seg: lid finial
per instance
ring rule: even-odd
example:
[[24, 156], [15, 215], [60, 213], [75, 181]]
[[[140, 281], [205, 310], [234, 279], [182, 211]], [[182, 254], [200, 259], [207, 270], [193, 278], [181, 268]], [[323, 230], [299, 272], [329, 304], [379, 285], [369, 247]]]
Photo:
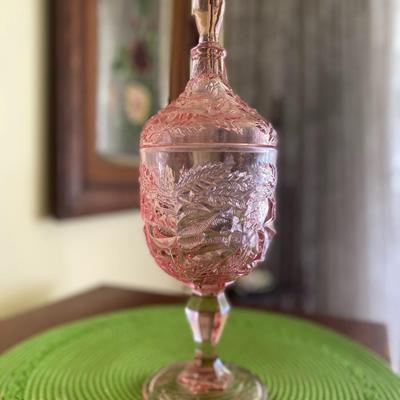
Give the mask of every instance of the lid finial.
[[195, 18], [200, 37], [200, 43], [209, 42], [218, 42], [224, 14], [225, 6], [225, 0], [192, 0], [192, 13]]

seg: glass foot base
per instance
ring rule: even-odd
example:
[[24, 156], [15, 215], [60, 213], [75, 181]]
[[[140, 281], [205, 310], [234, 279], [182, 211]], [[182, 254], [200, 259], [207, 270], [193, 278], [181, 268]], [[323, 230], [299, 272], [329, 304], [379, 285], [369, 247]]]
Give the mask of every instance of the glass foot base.
[[231, 364], [226, 365], [233, 375], [232, 383], [222, 392], [218, 391], [201, 394], [194, 394], [190, 392], [177, 383], [177, 379], [187, 363], [181, 362], [171, 365], [159, 371], [144, 384], [143, 391], [143, 396], [144, 400], [233, 400], [267, 400], [267, 396], [265, 388], [255, 375], [246, 370]]

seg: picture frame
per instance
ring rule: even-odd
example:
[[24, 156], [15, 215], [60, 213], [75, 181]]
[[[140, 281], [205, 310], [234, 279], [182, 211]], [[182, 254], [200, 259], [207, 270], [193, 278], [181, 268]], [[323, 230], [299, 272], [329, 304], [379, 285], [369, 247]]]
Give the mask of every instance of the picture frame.
[[[99, 2], [108, 0], [55, 0], [52, 4], [51, 17], [54, 34], [52, 41], [52, 65], [54, 76], [51, 98], [52, 107], [53, 155], [54, 162], [53, 205], [54, 215], [61, 219], [120, 210], [137, 208], [139, 204], [139, 166], [115, 163], [99, 154], [96, 147], [97, 135], [96, 115], [97, 87], [98, 38], [97, 33], [99, 28], [98, 11]], [[184, 88], [189, 77], [189, 52], [195, 42], [195, 38], [189, 0], [170, 0], [172, 6], [171, 43], [170, 70], [169, 100], [175, 99]]]

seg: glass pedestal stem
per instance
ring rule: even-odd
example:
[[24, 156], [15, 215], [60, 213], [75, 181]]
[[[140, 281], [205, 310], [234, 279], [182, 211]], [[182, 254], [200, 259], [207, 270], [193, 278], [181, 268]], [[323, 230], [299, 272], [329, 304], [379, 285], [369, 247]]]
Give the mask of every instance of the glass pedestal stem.
[[229, 313], [230, 307], [224, 293], [221, 292], [217, 294], [203, 295], [194, 293], [190, 298], [185, 310], [192, 331], [195, 344], [195, 356], [191, 361], [174, 363], [161, 369], [146, 382], [143, 388], [143, 400], [149, 400], [234, 400], [267, 400], [267, 395], [264, 387], [257, 377], [248, 371], [233, 364], [224, 365], [217, 355], [216, 347], [223, 331]]
[[197, 394], [213, 391], [224, 391], [232, 381], [233, 375], [217, 356], [216, 348], [224, 328], [229, 313], [230, 307], [224, 292], [215, 295], [204, 295], [192, 294], [185, 309], [187, 318], [192, 331], [195, 344], [195, 356], [193, 361], [189, 362], [178, 378], [179, 383], [192, 393]]

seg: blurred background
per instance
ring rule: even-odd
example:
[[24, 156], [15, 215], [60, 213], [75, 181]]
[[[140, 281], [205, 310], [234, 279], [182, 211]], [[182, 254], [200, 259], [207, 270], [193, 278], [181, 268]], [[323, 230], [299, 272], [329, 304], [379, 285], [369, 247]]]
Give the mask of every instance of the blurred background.
[[[227, 60], [230, 83], [246, 101], [274, 123], [280, 134], [280, 145], [277, 236], [266, 262], [257, 273], [257, 278], [241, 282], [230, 291], [245, 304], [257, 303], [385, 323], [389, 328], [392, 357], [396, 370], [400, 364], [400, 0], [228, 0], [224, 39], [229, 55]], [[137, 210], [101, 214], [59, 221], [53, 216], [48, 194], [53, 177], [49, 141], [53, 134], [48, 96], [52, 74], [48, 53], [52, 33], [49, 22], [49, 4], [44, 0], [2, 1], [0, 8], [0, 128], [2, 142], [0, 153], [0, 319], [100, 284], [112, 284], [160, 292], [182, 292], [182, 287], [156, 267], [145, 245], [140, 217]], [[158, 26], [163, 47], [171, 25], [164, 22]], [[168, 74], [160, 73], [159, 89], [166, 98]], [[168, 63], [168, 55], [159, 58]]]

